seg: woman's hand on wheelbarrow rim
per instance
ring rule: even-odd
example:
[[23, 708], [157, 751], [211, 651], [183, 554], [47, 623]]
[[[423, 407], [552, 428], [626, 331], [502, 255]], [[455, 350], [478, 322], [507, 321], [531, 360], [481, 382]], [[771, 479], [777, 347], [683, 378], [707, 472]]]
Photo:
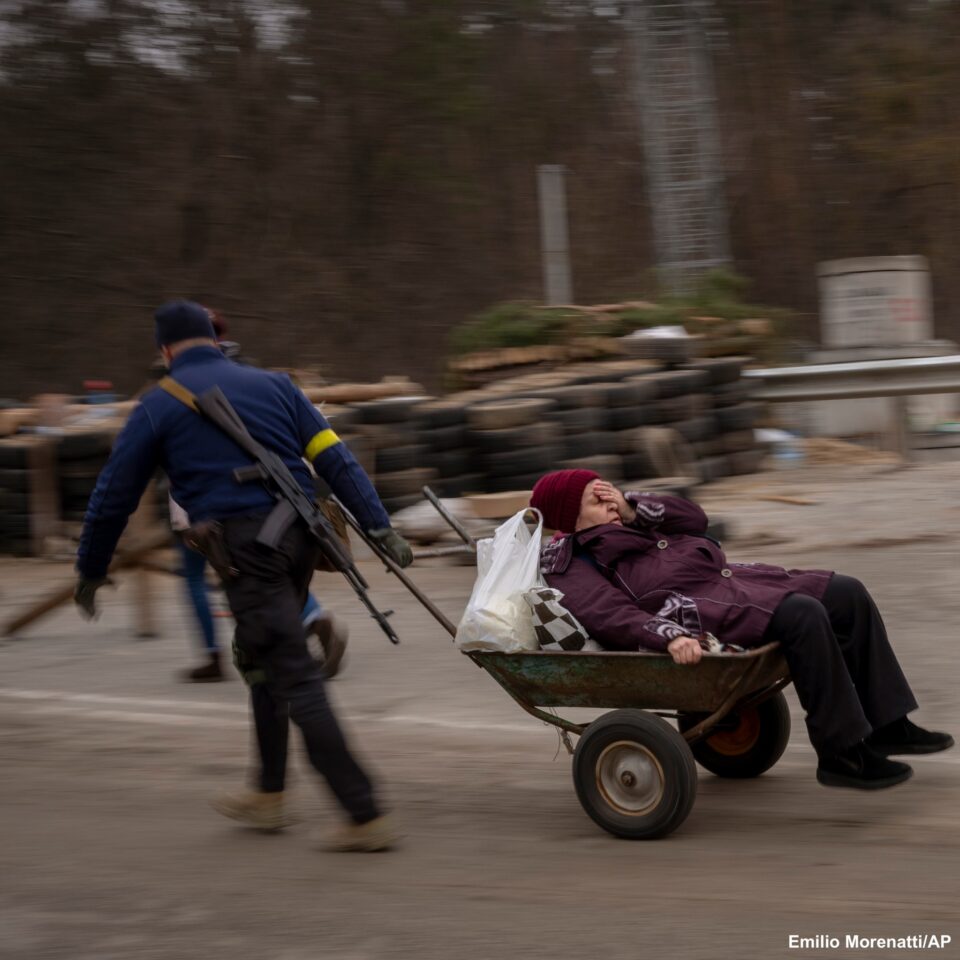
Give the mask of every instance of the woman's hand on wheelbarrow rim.
[[667, 650], [676, 664], [694, 665], [700, 662], [703, 652], [699, 640], [690, 636], [682, 636], [674, 639], [667, 645]]

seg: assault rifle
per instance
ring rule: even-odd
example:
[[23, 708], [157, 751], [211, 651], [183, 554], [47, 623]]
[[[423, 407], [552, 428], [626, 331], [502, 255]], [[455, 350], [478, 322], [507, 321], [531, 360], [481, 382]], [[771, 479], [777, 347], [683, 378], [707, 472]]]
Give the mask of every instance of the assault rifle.
[[219, 387], [214, 387], [194, 399], [195, 409], [234, 441], [254, 462], [251, 466], [236, 468], [232, 473], [238, 483], [261, 481], [278, 502], [267, 517], [256, 541], [274, 550], [290, 526], [298, 517], [302, 519], [333, 567], [344, 576], [361, 602], [392, 643], [399, 644], [399, 638], [387, 619], [394, 611], [380, 611], [368, 596], [368, 584], [341, 543], [329, 521], [311, 497], [307, 495], [280, 456], [262, 445], [252, 437], [246, 426]]

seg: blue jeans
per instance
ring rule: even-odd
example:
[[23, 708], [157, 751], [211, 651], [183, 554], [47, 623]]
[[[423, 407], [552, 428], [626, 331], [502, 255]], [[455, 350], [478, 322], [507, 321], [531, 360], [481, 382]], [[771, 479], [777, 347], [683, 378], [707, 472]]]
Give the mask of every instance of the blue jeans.
[[308, 591], [306, 603], [301, 613], [301, 622], [306, 628], [323, 614], [323, 608], [320, 602]]
[[182, 540], [178, 540], [182, 562], [182, 573], [186, 580], [189, 597], [201, 631], [205, 651], [209, 654], [217, 653], [218, 649], [213, 618], [208, 599], [205, 574], [207, 561], [203, 555], [189, 548]]

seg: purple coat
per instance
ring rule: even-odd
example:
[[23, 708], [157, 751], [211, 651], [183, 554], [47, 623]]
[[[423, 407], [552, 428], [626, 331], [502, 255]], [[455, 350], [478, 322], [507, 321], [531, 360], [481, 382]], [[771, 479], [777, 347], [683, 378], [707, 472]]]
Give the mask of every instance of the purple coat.
[[626, 498], [636, 506], [636, 518], [627, 525], [602, 524], [555, 540], [542, 550], [541, 569], [548, 585], [564, 593], [564, 603], [598, 644], [608, 649], [663, 651], [676, 636], [712, 634], [722, 642], [748, 648], [762, 645], [763, 634], [778, 604], [790, 593], [802, 593], [821, 600], [832, 573], [820, 570], [789, 570], [765, 564], [728, 562], [722, 548], [704, 536], [708, 520], [702, 509], [690, 501], [667, 495], [629, 493]]

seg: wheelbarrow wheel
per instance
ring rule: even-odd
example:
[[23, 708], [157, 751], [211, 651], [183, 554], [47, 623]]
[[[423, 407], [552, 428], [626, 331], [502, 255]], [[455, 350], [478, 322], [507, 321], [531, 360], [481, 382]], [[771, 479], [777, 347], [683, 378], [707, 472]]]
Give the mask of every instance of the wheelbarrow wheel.
[[585, 811], [599, 826], [618, 837], [637, 840], [654, 839], [666, 836], [682, 824], [692, 808], [697, 790], [696, 767], [689, 746], [673, 727], [654, 715], [635, 709], [621, 709], [605, 714], [589, 726], [580, 738], [573, 758], [573, 778], [578, 798]]
[[[789, 740], [791, 725], [790, 714], [786, 700], [782, 693], [778, 692], [757, 705], [734, 710], [723, 719], [712, 734], [690, 745], [693, 756], [700, 765], [717, 776], [728, 778], [751, 778], [759, 776], [772, 767], [782, 755]], [[682, 734], [690, 729], [702, 718], [695, 715], [680, 716], [679, 725]]]

